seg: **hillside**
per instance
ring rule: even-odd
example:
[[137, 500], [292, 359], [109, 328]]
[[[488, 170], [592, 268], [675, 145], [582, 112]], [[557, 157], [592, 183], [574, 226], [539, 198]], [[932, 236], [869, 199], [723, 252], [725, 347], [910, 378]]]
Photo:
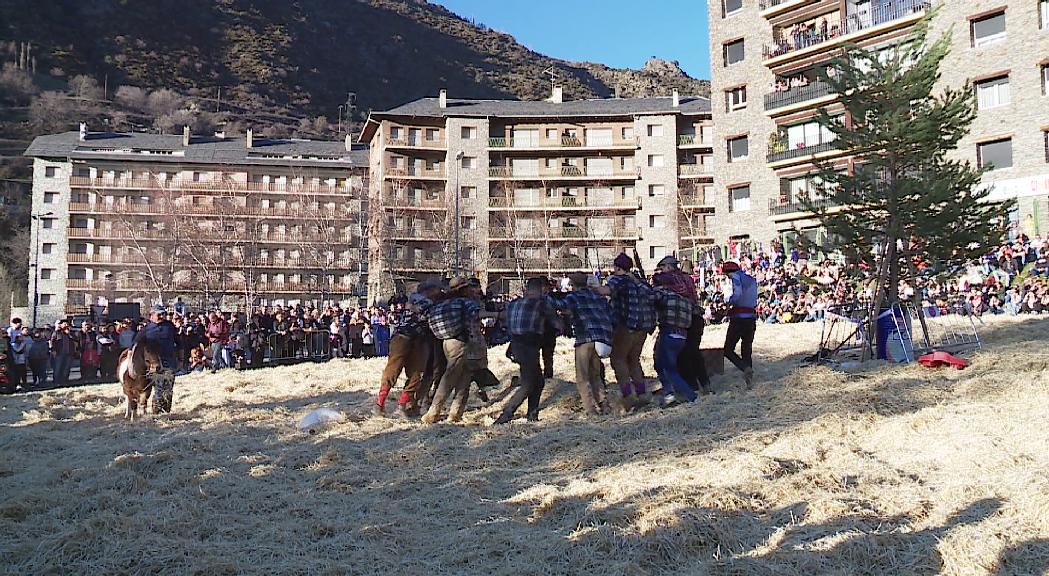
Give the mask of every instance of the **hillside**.
[[[1049, 461], [1047, 320], [992, 317], [982, 329], [986, 347], [964, 371], [878, 364], [854, 373], [798, 366], [800, 358], [816, 349], [820, 331], [810, 323], [760, 327], [756, 343], [757, 381], [753, 390], [743, 390], [738, 372], [714, 379], [721, 393], [669, 410], [650, 409], [623, 417], [584, 418], [573, 383], [571, 342], [562, 338], [555, 363], [558, 382], [546, 387], [540, 423], [516, 421], [505, 427], [488, 426], [507, 390], [492, 393], [498, 405], [482, 406], [474, 400], [463, 425], [422, 425], [418, 421], [369, 417], [383, 364], [379, 358], [180, 377], [175, 390], [175, 413], [126, 425], [116, 384], [0, 397], [0, 574], [164, 574], [648, 575], [1035, 575], [1049, 571]], [[299, 418], [321, 405], [343, 411], [348, 420], [310, 437], [294, 428]], [[493, 370], [506, 381], [513, 369], [498, 348], [491, 353]], [[711, 347], [724, 337], [724, 325], [709, 327], [704, 342]]]

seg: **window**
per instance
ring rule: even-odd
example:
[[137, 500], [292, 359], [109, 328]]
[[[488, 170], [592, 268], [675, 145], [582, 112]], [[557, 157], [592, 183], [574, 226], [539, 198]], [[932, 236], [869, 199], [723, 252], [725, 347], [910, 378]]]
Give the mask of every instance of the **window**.
[[477, 163], [477, 159], [474, 157], [462, 157], [462, 167], [465, 169], [472, 169], [476, 168]]
[[726, 100], [726, 111], [732, 111], [745, 109], [747, 104], [747, 93], [745, 85], [728, 90], [725, 92]]
[[1006, 105], [1010, 103], [1010, 97], [1009, 76], [1004, 76], [977, 82], [976, 86], [978, 105], [978, 109], [983, 110]]
[[557, 167], [558, 163], [558, 159], [552, 158], [548, 158], [546, 159], [545, 160], [545, 167], [549, 169], [552, 169]]
[[727, 141], [728, 147], [728, 160], [730, 163], [740, 161], [747, 159], [749, 152], [749, 140], [747, 136], [741, 136], [743, 137], [732, 138]]
[[743, 61], [745, 53], [744, 46], [744, 40], [741, 39], [736, 41], [724, 44], [723, 49], [724, 65], [727, 66]]
[[41, 268], [40, 273], [40, 280], [47, 280], [51, 279], [54, 269], [46, 268]]
[[1043, 30], [1049, 30], [1049, 0], [1040, 0], [1039, 6], [1040, 10], [1040, 28]]
[[625, 140], [630, 140], [634, 139], [634, 127], [623, 127], [622, 130], [622, 138]]
[[47, 229], [53, 229], [54, 223], [55, 218], [44, 218], [41, 220], [42, 226], [42, 228]]
[[44, 197], [44, 203], [52, 204], [56, 202], [57, 198], [57, 192], [45, 192]]
[[649, 228], [665, 228], [665, 222], [666, 218], [662, 215], [649, 215]]
[[54, 295], [52, 294], [41, 293], [39, 296], [39, 305], [51, 305], [54, 300]]
[[390, 132], [390, 136], [391, 140], [399, 140], [403, 138], [403, 128], [394, 126], [396, 127], [391, 127]]
[[648, 167], [664, 167], [664, 156], [660, 154], [649, 154], [648, 157]]
[[730, 212], [741, 212], [750, 210], [750, 189], [749, 185], [729, 189]]
[[41, 252], [44, 254], [50, 254], [54, 253], [54, 250], [57, 244], [53, 243], [43, 243], [41, 247]]
[[1006, 35], [1006, 29], [1005, 12], [999, 12], [999, 13], [972, 20], [971, 23], [971, 38], [973, 47], [980, 47], [1005, 39]]
[[1049, 130], [1044, 130], [1043, 133], [1044, 146], [1045, 156], [1045, 161], [1049, 164]]
[[558, 138], [558, 133], [557, 129], [546, 129], [546, 139], [549, 140], [557, 140]]
[[666, 246], [650, 246], [649, 252], [650, 258], [655, 259], [662, 259], [666, 254]]
[[45, 178], [56, 178], [58, 171], [57, 167], [53, 166], [46, 166], [45, 169]]
[[665, 186], [661, 184], [652, 184], [648, 186], [648, 193], [650, 197], [665, 196]]
[[476, 229], [477, 225], [477, 218], [473, 216], [462, 216], [461, 219], [461, 228], [469, 230]]
[[474, 186], [462, 186], [460, 192], [461, 198], [466, 199], [475, 198], [477, 194], [477, 188]]
[[1043, 65], [1041, 68], [1041, 79], [1042, 91], [1043, 95], [1049, 95], [1049, 65]]
[[662, 137], [664, 132], [663, 131], [663, 126], [659, 124], [649, 124], [647, 127], [647, 135], [650, 137]]
[[827, 127], [821, 126], [818, 122], [812, 121], [787, 127], [786, 132], [788, 150], [802, 149], [832, 142], [837, 138]]
[[1013, 163], [1012, 156], [1012, 142], [1010, 138], [977, 144], [977, 149], [978, 163], [981, 168], [987, 168], [991, 170], [1005, 169], [1012, 167]]
[[742, 0], [724, 0], [723, 5], [724, 15], [727, 16], [735, 13], [741, 10], [743, 4]]
[[425, 139], [428, 141], [437, 141], [439, 137], [439, 130], [430, 128], [425, 130]]
[[477, 130], [476, 127], [468, 126], [462, 126], [461, 129], [461, 138], [465, 140], [471, 140], [476, 138], [476, 134]]

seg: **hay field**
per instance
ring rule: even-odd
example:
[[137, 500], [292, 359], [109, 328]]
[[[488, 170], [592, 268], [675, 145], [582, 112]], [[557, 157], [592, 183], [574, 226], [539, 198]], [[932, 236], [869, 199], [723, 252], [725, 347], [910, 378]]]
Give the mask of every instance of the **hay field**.
[[[176, 415], [125, 425], [116, 385], [0, 398], [0, 571], [9, 574], [755, 574], [1043, 574], [1049, 567], [1049, 320], [996, 319], [983, 328], [987, 346], [967, 371], [882, 366], [852, 374], [796, 366], [819, 339], [810, 326], [759, 327], [757, 385], [747, 392], [734, 372], [716, 382], [725, 391], [691, 406], [592, 420], [582, 417], [571, 383], [548, 388], [541, 422], [487, 427], [497, 405], [469, 411], [464, 425], [425, 426], [416, 422], [368, 417], [383, 361], [349, 361], [180, 378], [176, 386]], [[346, 412], [348, 420], [312, 437], [293, 427], [300, 415], [322, 405]], [[566, 341], [557, 358], [559, 377], [571, 378], [570, 349]], [[505, 358], [492, 352], [496, 374], [510, 374]], [[710, 329], [707, 345], [723, 338], [723, 329]]]

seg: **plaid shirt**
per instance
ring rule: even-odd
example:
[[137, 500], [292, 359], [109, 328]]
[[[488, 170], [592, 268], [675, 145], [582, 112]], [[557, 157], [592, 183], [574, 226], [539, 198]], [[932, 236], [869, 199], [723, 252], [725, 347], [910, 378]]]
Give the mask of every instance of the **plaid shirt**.
[[659, 273], [655, 276], [660, 280], [656, 284], [661, 284], [662, 288], [678, 294], [686, 298], [694, 305], [700, 304], [694, 280], [687, 274], [680, 270], [675, 270], [667, 273]]
[[629, 275], [611, 275], [607, 281], [607, 285], [611, 292], [611, 305], [616, 326], [624, 326], [628, 329], [634, 331], [651, 332], [657, 325], [657, 315], [653, 300], [653, 289], [645, 283]]
[[574, 345], [578, 346], [591, 342], [611, 343], [612, 321], [611, 309], [606, 299], [589, 289], [574, 290], [561, 298], [548, 300], [556, 309], [570, 311], [573, 316], [573, 327], [576, 340]]
[[545, 332], [546, 322], [557, 323], [554, 310], [545, 298], [531, 298], [523, 297], [514, 300], [507, 304], [506, 313], [506, 327], [511, 335], [541, 335]]
[[394, 335], [402, 335], [410, 337], [414, 337], [420, 334], [427, 326], [426, 312], [432, 305], [432, 301], [425, 299], [418, 304], [419, 310], [418, 312], [409, 305], [400, 311], [393, 331]]
[[436, 337], [443, 340], [452, 339], [459, 339], [464, 340], [469, 337], [470, 326], [479, 322], [480, 314], [480, 307], [478, 303], [466, 298], [457, 297], [434, 304], [427, 312], [429, 327]]
[[674, 292], [663, 289], [655, 290], [660, 330], [686, 331], [691, 326], [693, 309], [692, 303], [686, 298]]

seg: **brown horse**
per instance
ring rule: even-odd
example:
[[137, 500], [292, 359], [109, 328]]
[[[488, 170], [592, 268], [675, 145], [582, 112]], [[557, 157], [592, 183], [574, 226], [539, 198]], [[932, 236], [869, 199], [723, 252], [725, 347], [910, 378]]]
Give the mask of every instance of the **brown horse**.
[[162, 367], [160, 357], [154, 346], [148, 343], [136, 343], [129, 349], [123, 351], [119, 359], [117, 371], [117, 376], [127, 400], [125, 419], [134, 420], [138, 407], [142, 406], [142, 414], [145, 415], [148, 401], [152, 392], [153, 384], [148, 373], [158, 371]]

